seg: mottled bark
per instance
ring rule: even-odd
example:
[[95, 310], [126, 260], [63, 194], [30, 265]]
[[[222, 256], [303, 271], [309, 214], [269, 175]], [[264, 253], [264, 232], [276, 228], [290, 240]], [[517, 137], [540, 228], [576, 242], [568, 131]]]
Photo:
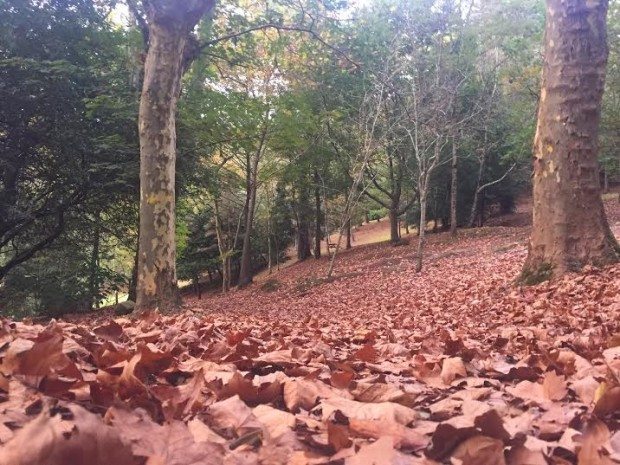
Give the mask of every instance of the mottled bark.
[[577, 271], [587, 264], [600, 265], [616, 261], [619, 257], [618, 245], [610, 230], [603, 208], [599, 176], [598, 153], [598, 135], [607, 56], [606, 23], [607, 0], [547, 0], [547, 20], [545, 34], [545, 56], [536, 134], [534, 143], [533, 208], [533, 226], [528, 255], [523, 272], [523, 280], [531, 282], [560, 275], [568, 271]]
[[206, 11], [213, 8], [214, 0], [189, 0], [182, 2], [171, 0], [145, 0], [144, 5], [148, 26], [149, 37], [139, 115], [140, 161], [140, 227], [137, 296], [136, 306], [138, 310], [158, 308], [165, 311], [177, 307], [180, 301], [177, 287], [175, 229], [175, 182], [176, 138], [175, 117], [181, 77], [193, 56], [194, 50], [187, 46], [194, 27]]

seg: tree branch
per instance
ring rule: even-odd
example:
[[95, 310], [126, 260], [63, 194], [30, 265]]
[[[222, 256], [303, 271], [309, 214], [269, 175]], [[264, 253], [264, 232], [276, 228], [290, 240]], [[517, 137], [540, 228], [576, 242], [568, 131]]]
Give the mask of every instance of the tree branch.
[[38, 252], [46, 247], [59, 237], [64, 229], [64, 210], [58, 210], [58, 220], [57, 225], [53, 231], [46, 237], [25, 251], [17, 255], [7, 262], [7, 263], [0, 267], [0, 279], [3, 279], [10, 270], [16, 266], [26, 261], [32, 257]]
[[244, 30], [228, 34], [208, 41], [201, 44], [199, 48], [203, 50], [209, 47], [225, 41], [237, 38], [250, 33], [262, 30], [273, 29], [280, 31], [302, 32], [310, 35], [324, 46], [341, 56], [357, 68], [359, 68], [360, 64], [356, 62], [343, 51], [327, 42], [315, 31], [310, 28], [298, 25], [287, 26], [275, 23], [265, 23], [248, 28]]
[[478, 193], [482, 192], [486, 188], [498, 183], [505, 179], [510, 172], [516, 167], [516, 163], [514, 163], [501, 177], [493, 181], [487, 183], [479, 187], [477, 190]]

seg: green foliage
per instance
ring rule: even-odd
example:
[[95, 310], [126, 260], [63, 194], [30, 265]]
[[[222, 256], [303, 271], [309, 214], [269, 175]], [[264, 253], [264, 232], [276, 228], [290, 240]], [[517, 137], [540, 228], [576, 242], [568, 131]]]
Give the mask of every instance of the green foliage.
[[[540, 78], [544, 6], [541, 0], [490, 0], [462, 10], [467, 2], [423, 0], [381, 0], [353, 8], [342, 1], [303, 0], [300, 5], [279, 1], [256, 5], [234, 0], [218, 2], [214, 15], [199, 24], [196, 39], [209, 44], [183, 77], [177, 120], [177, 221], [178, 277], [198, 282], [222, 267], [223, 260], [230, 258], [233, 276], [237, 271], [245, 229], [244, 212], [250, 185], [256, 183], [257, 199], [251, 236], [253, 269], [283, 261], [302, 232], [324, 236], [341, 228], [348, 197], [353, 223], [387, 217], [391, 194], [400, 194], [399, 211], [410, 225], [420, 218], [418, 183], [419, 163], [408, 130], [418, 122], [424, 137], [438, 133], [446, 142], [428, 188], [427, 219], [449, 221], [451, 137], [458, 141], [458, 223], [463, 226], [468, 221], [477, 187], [491, 182], [479, 195], [486, 216], [496, 210], [511, 211], [518, 197], [529, 188], [530, 162]], [[139, 168], [138, 113], [142, 73], [143, 43], [138, 29], [109, 22], [111, 2], [84, 0], [5, 0], [0, 8], [0, 306], [15, 314], [87, 310], [118, 291], [125, 292], [132, 272], [138, 233]], [[619, 4], [611, 2], [609, 13], [610, 54], [601, 132], [601, 162], [612, 184], [620, 179], [618, 155]], [[282, 25], [298, 24], [316, 33], [268, 28], [220, 41], [212, 39], [267, 23]], [[409, 114], [412, 90], [424, 93], [416, 119]], [[369, 155], [358, 190], [351, 192], [365, 155]], [[216, 232], [216, 205], [221, 232], [220, 244]], [[251, 161], [259, 156], [256, 173]], [[370, 130], [373, 115], [379, 116]]]

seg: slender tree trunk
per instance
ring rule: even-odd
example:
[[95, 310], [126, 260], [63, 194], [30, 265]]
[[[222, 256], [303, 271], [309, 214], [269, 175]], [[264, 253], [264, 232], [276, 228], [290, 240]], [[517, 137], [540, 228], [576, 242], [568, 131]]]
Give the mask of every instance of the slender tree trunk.
[[458, 221], [457, 214], [458, 186], [458, 164], [457, 151], [456, 138], [452, 137], [452, 149], [451, 172], [450, 199], [450, 232], [452, 237], [457, 237], [457, 232]]
[[156, 23], [150, 25], [150, 43], [145, 65], [145, 74], [139, 114], [139, 129], [141, 158], [140, 169], [141, 198], [140, 205], [140, 230], [137, 302], [137, 309], [158, 308], [166, 310], [177, 307], [180, 302], [177, 286], [176, 268], [175, 219], [175, 177], [176, 143], [175, 115], [182, 71], [182, 57], [187, 38], [187, 32]]
[[270, 232], [268, 232], [267, 237], [268, 257], [268, 274], [272, 274], [272, 251], [271, 240], [271, 236]]
[[346, 247], [345, 247], [347, 250], [352, 248], [352, 236], [351, 225], [351, 221], [350, 217], [347, 221], [346, 226]]
[[214, 201], [215, 225], [218, 248], [222, 265], [221, 275], [222, 279], [222, 290], [224, 294], [229, 290], [230, 284], [230, 272], [229, 274], [230, 266], [230, 255], [233, 250], [228, 250], [228, 246], [225, 243], [224, 236], [221, 224], [219, 205], [219, 199], [215, 196]]
[[427, 219], [426, 221], [427, 198], [427, 193], [425, 188], [420, 190], [420, 218], [418, 238], [418, 242], [416, 262], [416, 272], [420, 272], [422, 270], [423, 262], [423, 251], [425, 242]]
[[96, 223], [93, 234], [93, 239], [90, 266], [89, 289], [91, 300], [90, 305], [91, 309], [99, 307], [99, 283], [98, 274], [99, 260], [100, 238], [100, 227], [99, 225], [100, 217], [98, 212], [95, 216]]
[[321, 195], [319, 185], [319, 177], [318, 172], [316, 169], [314, 174], [315, 186], [315, 236], [314, 255], [315, 259], [321, 258], [321, 240], [322, 236], [321, 221]]
[[470, 228], [474, 227], [477, 215], [479, 211], [480, 203], [479, 199], [481, 192], [480, 188], [482, 184], [486, 162], [486, 153], [484, 153], [480, 161], [477, 179], [476, 187], [474, 193], [474, 197], [473, 201], [468, 222], [468, 227]]
[[603, 191], [604, 193], [608, 193], [609, 191], [609, 178], [608, 173], [606, 169], [604, 169], [603, 172]]
[[[256, 202], [259, 163], [263, 150], [267, 135], [267, 119], [265, 121], [258, 148], [254, 154], [247, 160], [247, 189], [248, 195], [246, 199], [246, 220], [243, 243], [238, 286], [243, 287], [251, 283], [253, 278], [252, 259], [251, 240]], [[268, 111], [264, 117], [267, 118]]]
[[128, 287], [128, 300], [134, 302], [136, 301], [137, 297], [137, 291], [138, 271], [139, 251], [137, 247], [134, 254], [134, 262], [132, 268], [132, 272]]
[[533, 224], [528, 256], [521, 276], [524, 282], [533, 282], [561, 275], [568, 271], [577, 271], [587, 264], [601, 265], [619, 260], [620, 250], [608, 224], [603, 208], [599, 176], [598, 153], [598, 134], [607, 58], [606, 21], [608, 1], [560, 0], [547, 0], [547, 20], [545, 34], [545, 57], [537, 127], [534, 145], [533, 206]]

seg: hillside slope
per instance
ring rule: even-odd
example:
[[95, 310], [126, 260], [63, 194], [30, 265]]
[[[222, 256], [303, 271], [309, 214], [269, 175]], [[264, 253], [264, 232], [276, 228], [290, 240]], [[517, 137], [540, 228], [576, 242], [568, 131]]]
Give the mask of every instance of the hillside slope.
[[[386, 465], [456, 463], [477, 465], [620, 464], [620, 265], [588, 270], [555, 282], [524, 288], [513, 285], [526, 254], [527, 226], [496, 226], [462, 231], [457, 241], [442, 233], [430, 236], [423, 273], [414, 273], [414, 244], [392, 247], [384, 242], [356, 247], [339, 256], [334, 280], [324, 281], [327, 259], [300, 262], [246, 289], [186, 302], [186, 311], [166, 317], [153, 313], [134, 318], [85, 317], [43, 325], [3, 320], [0, 335], [0, 465], [121, 464], [164, 464], [309, 465], [313, 464]], [[620, 233], [620, 211], [615, 200], [606, 203], [616, 234]]]

